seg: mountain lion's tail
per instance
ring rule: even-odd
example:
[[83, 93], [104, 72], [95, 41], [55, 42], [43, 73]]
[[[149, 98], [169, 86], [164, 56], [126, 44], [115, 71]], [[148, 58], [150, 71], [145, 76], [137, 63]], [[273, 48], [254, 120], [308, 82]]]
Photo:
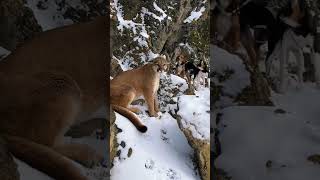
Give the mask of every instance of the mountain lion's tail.
[[116, 105], [112, 105], [112, 107], [115, 111], [129, 119], [140, 132], [145, 133], [147, 131], [147, 127], [141, 123], [138, 117], [132, 112], [128, 109], [127, 108]]
[[14, 136], [6, 136], [7, 141], [8, 141], [7, 145], [10, 152], [16, 157], [21, 160], [25, 162], [34, 168], [43, 172], [53, 178], [59, 180], [90, 180], [85, 175], [81, 174], [81, 169], [76, 166], [72, 161], [55, 151], [46, 146], [30, 141], [26, 139]]

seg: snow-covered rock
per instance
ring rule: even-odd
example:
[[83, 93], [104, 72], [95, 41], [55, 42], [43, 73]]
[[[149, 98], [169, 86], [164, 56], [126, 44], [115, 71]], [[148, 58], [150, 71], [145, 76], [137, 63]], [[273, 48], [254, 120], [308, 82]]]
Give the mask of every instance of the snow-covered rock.
[[316, 180], [320, 175], [320, 167], [316, 162], [316, 158], [319, 153], [320, 148], [319, 144], [320, 136], [320, 124], [318, 120], [320, 93], [314, 84], [305, 84], [303, 88], [299, 91], [293, 90], [283, 95], [273, 93], [272, 97], [275, 107], [259, 106], [239, 106], [229, 107], [222, 110], [221, 122], [218, 126], [220, 133], [219, 137], [221, 145], [222, 152], [215, 162], [216, 166], [227, 172], [227, 175], [233, 179], [248, 179], [273, 180], [288, 179], [292, 180], [305, 179]]
[[193, 148], [195, 150], [196, 160], [201, 176], [203, 180], [210, 180], [210, 127], [210, 109], [210, 92], [208, 88], [204, 88], [195, 92], [195, 95], [183, 95], [179, 97], [178, 104], [177, 119], [180, 127], [184, 133], [187, 138], [189, 143]]

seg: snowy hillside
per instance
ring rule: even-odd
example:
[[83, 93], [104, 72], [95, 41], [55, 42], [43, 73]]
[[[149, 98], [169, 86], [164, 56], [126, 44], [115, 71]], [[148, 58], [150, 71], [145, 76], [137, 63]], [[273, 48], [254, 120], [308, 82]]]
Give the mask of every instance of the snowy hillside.
[[236, 106], [225, 108], [222, 112], [221, 124], [218, 126], [221, 133], [220, 138], [222, 152], [216, 161], [216, 166], [225, 170], [232, 179], [246, 179], [279, 180], [283, 179], [298, 180], [304, 179], [313, 180], [320, 178], [320, 170], [319, 161], [312, 162], [309, 158], [320, 153], [320, 134], [319, 111], [320, 94], [318, 88], [311, 84], [305, 84], [303, 88], [299, 91], [293, 91], [289, 92], [284, 95], [274, 94], [273, 99], [275, 103], [275, 107], [264, 107]]
[[[219, 140], [215, 144], [214, 148], [218, 156], [215, 160], [215, 165], [216, 171], [220, 177], [227, 179], [238, 180], [256, 179], [263, 180], [299, 180], [303, 179], [314, 180], [319, 179], [320, 175], [319, 157], [320, 151], [320, 131], [319, 114], [320, 90], [316, 83], [304, 82], [300, 88], [290, 87], [285, 93], [281, 94], [272, 91], [270, 98], [274, 106], [240, 106], [236, 99], [242, 93], [243, 89], [250, 85], [249, 72], [245, 67], [242, 59], [216, 46], [212, 46], [212, 60], [215, 75], [214, 79], [215, 85], [219, 90], [219, 98], [214, 104], [216, 128], [216, 138]], [[296, 59], [290, 59], [292, 62]]]
[[114, 166], [111, 170], [111, 179], [114, 180], [130, 179], [134, 180], [145, 179], [150, 179], [195, 180], [201, 179], [195, 172], [195, 167], [192, 161], [193, 149], [189, 146], [185, 137], [179, 128], [177, 123], [168, 112], [160, 114], [160, 118], [151, 118], [145, 114], [139, 116], [142, 121], [148, 128], [148, 132], [144, 134], [139, 133], [133, 125], [127, 119], [117, 115], [117, 119], [116, 123], [118, 128], [122, 129], [122, 132], [117, 135], [118, 142], [120, 145], [119, 149], [121, 152], [120, 157], [117, 157], [114, 161]]
[[[159, 103], [164, 105], [158, 118], [149, 117], [145, 110], [147, 110], [146, 105], [135, 105], [144, 112], [138, 115], [142, 122], [148, 127], [148, 131], [144, 134], [139, 133], [129, 120], [117, 114], [116, 124], [120, 131], [117, 135], [117, 141], [119, 145], [117, 156], [113, 161], [114, 166], [111, 170], [111, 180], [120, 180], [129, 178], [133, 180], [144, 179], [154, 179], [193, 180], [201, 179], [193, 161], [194, 151], [190, 146], [185, 136], [179, 127], [176, 119], [172, 115], [179, 105], [179, 112], [186, 123], [186, 128], [191, 130], [195, 133], [193, 137], [209, 141], [209, 123], [210, 121], [208, 112], [210, 108], [209, 99], [209, 88], [204, 88], [195, 95], [186, 96], [181, 93], [171, 98], [175, 100], [181, 99], [171, 104], [167, 104], [163, 101]], [[165, 86], [170, 89], [164, 93], [169, 94], [172, 87], [179, 87], [181, 92], [186, 89], [186, 81], [174, 75], [169, 75], [171, 84], [167, 82]], [[191, 108], [196, 106], [199, 108]], [[195, 117], [190, 119], [189, 117]]]

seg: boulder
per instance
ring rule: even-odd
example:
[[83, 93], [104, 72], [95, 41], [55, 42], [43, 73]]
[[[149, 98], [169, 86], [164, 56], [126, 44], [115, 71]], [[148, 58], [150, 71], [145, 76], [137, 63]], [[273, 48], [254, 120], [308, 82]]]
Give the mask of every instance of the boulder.
[[[197, 2], [189, 0], [182, 0], [178, 2], [175, 2], [171, 0], [156, 1], [156, 6], [163, 10], [167, 16], [166, 17], [156, 9], [153, 1], [145, 1], [141, 2], [136, 0], [128, 1], [119, 0], [117, 5], [112, 6], [111, 11], [111, 28], [114, 33], [114, 38], [112, 38], [113, 49], [112, 51], [115, 56], [121, 60], [131, 60], [129, 64], [133, 64], [133, 67], [143, 64], [145, 60], [149, 60], [152, 56], [150, 56], [149, 52], [166, 54], [172, 62], [176, 60], [175, 49], [183, 44], [187, 44], [191, 48], [194, 59], [189, 60], [193, 62], [202, 59], [208, 60], [205, 58], [201, 58], [205, 55], [207, 58], [209, 53], [208, 47], [209, 41], [209, 36], [206, 35], [209, 33], [209, 25], [208, 16], [209, 8], [207, 8], [199, 20], [189, 23], [185, 23], [184, 20], [189, 16], [192, 11], [197, 11], [204, 6], [208, 7], [208, 3], [209, 2]], [[128, 27], [119, 28], [120, 25], [115, 6], [121, 9], [122, 19], [134, 22]], [[145, 46], [141, 46], [141, 41], [145, 41]], [[147, 38], [143, 37], [141, 34], [150, 36]], [[154, 18], [155, 16], [162, 17], [164, 19], [158, 18]], [[140, 25], [132, 25], [136, 23]], [[175, 62], [171, 63], [175, 66]]]
[[118, 60], [113, 57], [111, 60], [110, 69], [110, 76], [113, 77], [114, 77], [118, 74], [123, 71], [120, 65], [119, 64]]
[[309, 161], [314, 163], [315, 164], [320, 165], [320, 155], [319, 154], [316, 154], [312, 155], [307, 158], [308, 160]]
[[38, 24], [34, 16], [32, 11], [27, 7], [25, 5], [23, 0], [2, 0], [0, 3], [0, 46], [1, 46], [11, 51], [15, 49], [17, 45], [18, 45], [33, 37], [38, 33], [42, 31], [41, 27]]
[[110, 134], [109, 138], [110, 136], [109, 142], [110, 140], [110, 144], [109, 148], [110, 146], [109, 152], [110, 150], [110, 159], [112, 164], [113, 159], [116, 157], [117, 151], [119, 144], [117, 142], [116, 135], [118, 132], [118, 128], [116, 126], [115, 122], [116, 118], [115, 113], [111, 108], [110, 106]]

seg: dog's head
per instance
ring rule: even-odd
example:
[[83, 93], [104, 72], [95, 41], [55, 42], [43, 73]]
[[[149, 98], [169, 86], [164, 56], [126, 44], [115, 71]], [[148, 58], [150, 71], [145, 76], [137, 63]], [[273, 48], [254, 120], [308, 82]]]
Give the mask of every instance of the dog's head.
[[184, 54], [180, 54], [178, 57], [178, 60], [179, 64], [184, 64], [186, 62], [187, 58], [188, 57]]

